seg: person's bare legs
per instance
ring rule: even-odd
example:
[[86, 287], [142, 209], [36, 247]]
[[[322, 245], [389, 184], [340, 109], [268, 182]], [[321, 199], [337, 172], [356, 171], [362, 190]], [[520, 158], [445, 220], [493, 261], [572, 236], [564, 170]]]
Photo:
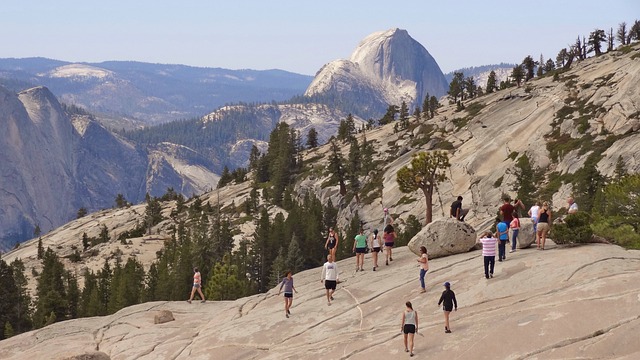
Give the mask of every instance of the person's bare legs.
[[536, 241], [537, 249], [540, 249], [541, 232], [539, 229], [536, 233]]
[[448, 311], [444, 311], [445, 325], [445, 330], [450, 330], [449, 323], [449, 318], [450, 312]]
[[542, 234], [541, 244], [541, 248], [543, 251], [545, 247], [545, 243], [547, 234], [544, 230]]
[[364, 264], [364, 260], [365, 254], [360, 254], [359, 262], [359, 266], [361, 271], [364, 270], [363, 266]]
[[374, 269], [378, 267], [378, 252], [374, 250], [373, 250], [372, 254], [373, 264]]
[[190, 303], [192, 302], [190, 301], [192, 301], [196, 291], [196, 288], [194, 287], [192, 287], [192, 292], [191, 290], [190, 298], [186, 301]]
[[197, 290], [201, 298], [201, 301], [204, 302], [205, 300], [205, 298], [201, 289], [201, 287], [198, 287]]
[[337, 247], [334, 246], [330, 251], [330, 253], [334, 261], [337, 261], [336, 255], [337, 251]]
[[404, 333], [403, 332], [403, 337], [405, 349], [405, 351], [408, 351], [408, 334]]
[[413, 355], [414, 345], [414, 338], [415, 334], [411, 333], [408, 334], [409, 340], [409, 345], [410, 354]]

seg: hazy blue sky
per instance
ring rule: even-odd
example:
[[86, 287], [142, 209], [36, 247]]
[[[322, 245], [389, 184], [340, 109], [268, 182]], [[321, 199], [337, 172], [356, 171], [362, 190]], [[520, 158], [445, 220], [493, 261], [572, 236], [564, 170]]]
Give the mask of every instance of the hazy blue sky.
[[325, 63], [341, 58], [347, 58], [360, 41], [370, 33], [396, 27], [405, 29], [432, 54], [444, 72], [464, 67], [503, 62], [520, 62], [526, 55], [555, 57], [559, 49], [572, 43], [578, 35], [586, 35], [595, 28], [609, 29], [624, 21], [630, 24], [640, 17], [640, 0], [524, 1], [502, 1], [462, 0], [454, 1], [402, 0], [390, 1], [330, 0], [308, 1], [273, 0], [183, 1], [143, 0], [110, 0], [106, 1], [64, 0], [49, 1], [21, 0], [3, 2], [0, 11], [0, 57], [26, 57], [39, 56], [70, 61], [98, 62], [109, 60], [133, 60], [157, 63], [176, 63], [196, 66], [261, 69], [277, 68], [312, 75]]

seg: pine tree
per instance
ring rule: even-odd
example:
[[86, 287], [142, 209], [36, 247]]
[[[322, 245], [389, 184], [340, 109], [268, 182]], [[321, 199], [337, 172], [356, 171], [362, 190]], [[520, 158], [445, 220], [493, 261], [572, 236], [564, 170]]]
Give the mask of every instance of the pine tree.
[[568, 60], [569, 54], [567, 49], [565, 48], [564, 48], [560, 50], [556, 58], [556, 66], [559, 68], [563, 68]]
[[545, 62], [542, 54], [540, 54], [540, 58], [538, 64], [536, 76], [538, 77], [542, 77], [544, 74], [544, 66]]
[[624, 46], [625, 45], [627, 44], [627, 35], [628, 37], [627, 30], [627, 26], [626, 22], [622, 22], [621, 24], [620, 22], [618, 29], [616, 33], [616, 38], [620, 44]]
[[286, 268], [294, 273], [301, 271], [304, 267], [304, 259], [303, 254], [298, 243], [298, 239], [294, 234], [290, 240], [286, 257], [285, 264]]
[[33, 237], [40, 237], [41, 233], [41, 229], [39, 225], [36, 225], [34, 229], [33, 235], [35, 236]]
[[269, 283], [269, 287], [274, 287], [279, 284], [284, 273], [286, 269], [288, 269], [285, 261], [286, 257], [283, 247], [279, 247], [278, 254], [274, 260], [271, 267], [271, 273]]
[[422, 107], [424, 119], [427, 120], [431, 118], [430, 111], [429, 112], [430, 106], [430, 98], [429, 93], [427, 93], [423, 101]]
[[25, 266], [22, 260], [16, 258], [10, 265], [12, 269], [14, 281], [17, 291], [17, 301], [16, 306], [12, 312], [15, 317], [15, 321], [12, 321], [12, 327], [14, 331], [14, 334], [19, 334], [31, 330], [32, 326], [31, 299], [28, 290], [28, 281], [25, 275]]
[[84, 252], [85, 251], [91, 246], [89, 238], [85, 231], [84, 233], [83, 231], [82, 240], [82, 244]]
[[448, 155], [444, 152], [436, 151], [431, 153], [423, 152], [414, 155], [409, 166], [405, 166], [400, 169], [397, 174], [397, 180], [400, 191], [408, 193], [419, 189], [424, 192], [426, 203], [426, 225], [432, 221], [432, 198], [435, 190], [440, 183], [447, 179], [446, 171], [450, 168]]
[[344, 165], [345, 161], [336, 142], [331, 140], [331, 153], [329, 157], [329, 161], [328, 168], [332, 181], [339, 183], [340, 187], [340, 194], [345, 197], [346, 194], [346, 187], [345, 182], [347, 173]]
[[[536, 64], [536, 63], [530, 55], [523, 59], [522, 66], [525, 71], [525, 82], [528, 81], [534, 77], [534, 72]], [[517, 76], [513, 75], [511, 75], [515, 78]], [[520, 86], [520, 84], [518, 81], [518, 86]], [[514, 70], [515, 72], [515, 67]]]
[[351, 191], [354, 195], [358, 204], [359, 202], [359, 193], [361, 189], [361, 183], [359, 178], [362, 168], [362, 162], [358, 140], [354, 138], [351, 142], [350, 146], [349, 157], [349, 169], [348, 174], [349, 186]]
[[37, 251], [37, 259], [42, 259], [44, 255], [44, 251], [45, 253], [43, 246], [42, 238], [39, 238], [38, 242]]
[[36, 310], [34, 316], [34, 320], [36, 327], [41, 327], [48, 323], [52, 317], [49, 315], [54, 314], [53, 319], [62, 320], [67, 316], [68, 304], [66, 300], [66, 292], [64, 278], [64, 266], [59, 260], [56, 254], [51, 249], [47, 248], [43, 257], [43, 269], [37, 281], [37, 300], [35, 306]]
[[0, 293], [3, 296], [0, 296], [0, 340], [7, 338], [6, 330], [6, 324], [10, 324], [11, 321], [14, 321], [13, 316], [13, 312], [18, 303], [18, 289], [14, 281], [13, 270], [4, 260], [0, 259]]
[[402, 101], [399, 112], [399, 115], [398, 120], [399, 120], [402, 127], [404, 129], [408, 128], [409, 112], [408, 107], [405, 101]]
[[234, 300], [244, 296], [248, 295], [250, 286], [248, 280], [239, 274], [237, 266], [231, 264], [229, 256], [227, 254], [223, 260], [223, 261], [216, 263], [209, 277], [211, 279], [207, 284], [205, 290], [205, 295], [208, 299], [217, 301], [226, 300]]
[[521, 85], [522, 81], [525, 76], [525, 72], [523, 66], [521, 65], [517, 65], [513, 68], [511, 76], [519, 87]]
[[76, 218], [79, 219], [87, 215], [87, 209], [83, 207], [82, 207], [78, 209], [77, 213]]
[[233, 178], [229, 169], [226, 165], [224, 167], [216, 188], [219, 189], [225, 186], [230, 183], [233, 179]]
[[312, 149], [318, 147], [319, 143], [318, 142], [318, 133], [313, 126], [308, 131], [306, 144], [308, 149]]
[[115, 199], [116, 208], [123, 208], [127, 206], [128, 206], [128, 202], [122, 193], [118, 193]]
[[616, 165], [614, 171], [614, 179], [618, 181], [625, 177], [628, 173], [626, 169], [626, 166], [623, 158], [620, 154], [617, 159]]
[[66, 299], [68, 306], [67, 314], [67, 318], [74, 319], [78, 317], [79, 309], [80, 296], [80, 292], [77, 280], [75, 276], [69, 271], [67, 271], [65, 276], [67, 283], [67, 290]]
[[602, 53], [602, 47], [601, 43], [607, 40], [607, 36], [604, 30], [597, 29], [590, 33], [588, 43], [590, 46], [588, 52], [595, 51], [596, 56], [600, 56]]
[[452, 101], [452, 103], [457, 103], [459, 97], [461, 101], [464, 100], [463, 84], [464, 80], [464, 73], [455, 71], [452, 80], [449, 86], [448, 94]]
[[498, 89], [497, 86], [497, 81], [496, 74], [494, 70], [492, 70], [489, 75], [487, 81], [486, 88], [486, 92], [487, 94], [492, 93]]
[[430, 117], [432, 118], [435, 116], [437, 108], [439, 107], [439, 104], [437, 99], [435, 96], [431, 96], [429, 103], [429, 107]]

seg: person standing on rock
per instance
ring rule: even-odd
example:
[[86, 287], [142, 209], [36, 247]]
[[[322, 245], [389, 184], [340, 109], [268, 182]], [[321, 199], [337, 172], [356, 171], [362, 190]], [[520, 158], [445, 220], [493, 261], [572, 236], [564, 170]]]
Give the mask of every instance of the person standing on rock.
[[418, 317], [417, 312], [413, 309], [412, 304], [409, 300], [405, 304], [406, 308], [402, 315], [401, 331], [403, 334], [405, 352], [410, 352], [410, 356], [414, 356], [413, 349], [414, 351], [414, 337], [418, 330]]
[[484, 263], [484, 268], [485, 278], [488, 279], [493, 277], [494, 269], [495, 265], [496, 245], [497, 239], [492, 236], [494, 235], [490, 232], [486, 232], [478, 241], [482, 244], [482, 252]]
[[288, 319], [290, 314], [290, 309], [292, 305], [293, 296], [293, 292], [297, 293], [297, 290], [295, 289], [291, 271], [287, 271], [281, 283], [280, 290], [279, 288], [278, 297], [284, 286], [285, 313], [285, 315]]
[[196, 290], [200, 296], [202, 304], [206, 301], [202, 291], [201, 288], [202, 287], [201, 280], [201, 275], [198, 268], [196, 267], [192, 270], [194, 271], [193, 280], [193, 284], [191, 294], [189, 300], [186, 302], [191, 303], [194, 297]]
[[511, 241], [511, 248], [510, 253], [512, 253], [516, 251], [516, 247], [517, 239], [520, 227], [520, 222], [519, 218], [518, 213], [517, 211], [514, 211], [513, 215], [513, 219], [510, 224], [510, 228], [512, 232]]
[[537, 235], [537, 226], [539, 214], [540, 206], [540, 201], [536, 201], [534, 205], [529, 209], [528, 213], [531, 218], [533, 225], [533, 239], [535, 242]]
[[498, 261], [501, 262], [506, 259], [506, 246], [509, 240], [508, 230], [510, 226], [504, 222], [499, 222], [496, 227], [497, 229], [497, 234], [499, 242], [498, 247]]
[[428, 261], [428, 257], [427, 250], [425, 246], [421, 246], [420, 249], [421, 254], [419, 259], [417, 260], [420, 264], [420, 273], [419, 277], [421, 285], [421, 289], [420, 293], [425, 293], [426, 291], [425, 282], [424, 278], [429, 269]]
[[338, 279], [338, 268], [337, 263], [335, 263], [330, 253], [327, 257], [327, 262], [323, 266], [321, 277], [321, 282], [323, 282], [325, 286], [328, 305], [330, 306], [333, 299], [333, 293], [335, 292]]
[[389, 265], [389, 261], [393, 261], [392, 256], [392, 249], [394, 245], [395, 240], [397, 237], [397, 235], [393, 226], [393, 225], [390, 224], [385, 227], [384, 232], [384, 245], [386, 253], [386, 265]]
[[373, 271], [376, 271], [378, 267], [378, 253], [381, 252], [383, 242], [382, 238], [378, 235], [378, 230], [374, 228], [373, 234], [370, 236], [369, 241], [369, 248], [371, 249], [373, 261]]
[[569, 197], [567, 201], [569, 206], [568, 210], [568, 214], [575, 214], [577, 211], [578, 213], [578, 207], [577, 203], [575, 203], [573, 196]]
[[336, 259], [336, 255], [338, 244], [338, 237], [337, 233], [334, 232], [333, 228], [329, 228], [329, 233], [325, 243], [325, 249], [327, 249], [334, 260]]
[[[508, 228], [510, 224], [513, 219], [513, 214], [516, 209], [515, 208], [511, 203], [511, 200], [509, 196], [505, 194], [503, 197], [503, 204], [500, 208], [500, 214], [502, 217], [502, 221], [506, 226], [508, 230]], [[508, 235], [508, 231], [507, 234], [507, 240], [509, 240]]]
[[536, 242], [538, 250], [544, 250], [546, 238], [549, 231], [552, 219], [552, 214], [548, 202], [545, 201], [540, 211], [539, 218], [537, 226], [537, 235]]
[[367, 238], [364, 234], [363, 228], [360, 228], [359, 234], [354, 237], [353, 251], [356, 253], [356, 271], [364, 271], [363, 265], [364, 263], [364, 258], [366, 253], [367, 247]]
[[384, 208], [383, 211], [384, 214], [383, 219], [383, 227], [381, 228], [385, 229], [387, 225], [393, 225], [394, 220], [389, 213], [389, 209], [388, 208]]
[[442, 294], [439, 300], [438, 305], [443, 304], [443, 308], [445, 321], [445, 333], [451, 333], [449, 319], [450, 314], [453, 310], [457, 311], [457, 301], [454, 292], [450, 288], [450, 283], [445, 281], [444, 285], [445, 289]]

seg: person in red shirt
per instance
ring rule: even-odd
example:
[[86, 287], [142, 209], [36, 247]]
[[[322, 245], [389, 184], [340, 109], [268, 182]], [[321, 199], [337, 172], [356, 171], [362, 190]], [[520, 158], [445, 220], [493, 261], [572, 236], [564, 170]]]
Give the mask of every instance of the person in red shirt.
[[[510, 226], [510, 224], [513, 219], [513, 214], [515, 209], [513, 205], [511, 204], [511, 200], [509, 196], [505, 195], [503, 198], [504, 203], [503, 204], [500, 208], [500, 213], [502, 217], [502, 222], [506, 224], [506, 225], [507, 230]], [[508, 233], [507, 235], [507, 242], [509, 242]]]

